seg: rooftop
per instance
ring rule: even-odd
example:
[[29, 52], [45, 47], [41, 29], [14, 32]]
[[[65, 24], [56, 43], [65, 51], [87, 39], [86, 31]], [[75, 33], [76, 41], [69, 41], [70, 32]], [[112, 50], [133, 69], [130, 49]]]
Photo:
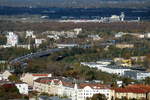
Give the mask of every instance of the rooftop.
[[119, 92], [124, 93], [144, 93], [148, 92], [144, 89], [131, 87], [127, 87], [123, 88], [117, 88], [116, 87], [115, 92], [118, 92], [121, 93]]
[[114, 89], [116, 93], [117, 92], [128, 93], [145, 93], [150, 92], [150, 85], [136, 84], [131, 84], [123, 88], [118, 88]]

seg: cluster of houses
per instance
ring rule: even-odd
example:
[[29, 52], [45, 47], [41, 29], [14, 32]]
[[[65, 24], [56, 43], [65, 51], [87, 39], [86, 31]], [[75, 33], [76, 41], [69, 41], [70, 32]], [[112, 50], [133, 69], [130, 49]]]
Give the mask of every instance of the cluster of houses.
[[[33, 31], [26, 31], [25, 34], [25, 39], [28, 39], [28, 43], [24, 44], [19, 44], [19, 36], [13, 32], [7, 32], [6, 36], [7, 40], [7, 43], [4, 45], [0, 45], [1, 49], [3, 46], [3, 48], [14, 47], [14, 46], [16, 47], [20, 47], [30, 49], [31, 45], [31, 40], [34, 40], [34, 44], [37, 48], [38, 47], [43, 43], [47, 41], [47, 39], [51, 39], [58, 40], [61, 38], [77, 38], [78, 35], [82, 32], [82, 28], [75, 28], [75, 29], [68, 31], [48, 31], [41, 33], [43, 36], [47, 36], [43, 38], [44, 37], [39, 37], [36, 35], [35, 35]], [[150, 33], [138, 34], [140, 33], [129, 33], [119, 32], [114, 36], [117, 40], [117, 38], [121, 38], [125, 35], [130, 35], [141, 39], [146, 38], [150, 38]], [[114, 45], [118, 48], [122, 48], [120, 49], [127, 48], [134, 48], [135, 46], [134, 44], [128, 43], [115, 43]], [[86, 37], [87, 41], [91, 40], [95, 41], [102, 40], [102, 38], [97, 34], [91, 34], [90, 36], [90, 34]], [[72, 44], [71, 43], [69, 44], [57, 44], [57, 42], [55, 46], [60, 48], [71, 47], [76, 47], [77, 45], [76, 43]], [[109, 46], [109, 44], [106, 45]]]
[[70, 31], [49, 31], [42, 33], [44, 34], [48, 34], [47, 37], [49, 38], [53, 38], [51, 39], [57, 40], [61, 38], [61, 37], [66, 38], [77, 38], [77, 36], [78, 36], [81, 31], [82, 33], [82, 28], [76, 28]]
[[[114, 61], [112, 60], [103, 60], [95, 62], [81, 62], [81, 65], [87, 66], [91, 68], [97, 68], [97, 69], [107, 73], [119, 75], [118, 76], [126, 77], [136, 80], [142, 80], [148, 77], [150, 77], [150, 72], [142, 71], [143, 70], [138, 70], [135, 68], [134, 70], [134, 67], [131, 67], [131, 61], [130, 59], [124, 60], [123, 59], [123, 58], [115, 58]], [[121, 66], [119, 66], [116, 64], [112, 64], [112, 62], [118, 62], [116, 61], [119, 59], [121, 61], [125, 61], [121, 64], [118, 64]]]
[[[14, 47], [18, 47], [30, 49], [30, 41], [31, 41], [30, 39], [28, 44], [19, 44], [19, 36], [13, 32], [7, 32], [6, 36], [7, 40], [7, 43], [4, 45], [0, 45], [0, 47], [5, 48]], [[28, 38], [31, 39], [31, 38], [35, 40], [35, 45], [37, 48], [40, 44], [44, 43], [42, 42], [46, 40], [47, 39], [40, 38], [40, 39], [35, 37], [37, 36], [33, 34], [33, 31], [26, 31], [26, 35], [24, 39]]]
[[[12, 86], [16, 86], [21, 94], [25, 95], [29, 95], [30, 91], [36, 91], [40, 94], [41, 93], [48, 93], [46, 94], [62, 97], [66, 97], [72, 100], [87, 100], [85, 99], [90, 98], [95, 94], [104, 94], [107, 99], [108, 100], [113, 100], [125, 98], [129, 99], [133, 99], [135, 98], [140, 100], [144, 99], [145, 100], [149, 100], [150, 98], [150, 87], [149, 85], [135, 84], [131, 84], [127, 86], [121, 87], [112, 87], [109, 85], [103, 84], [99, 81], [98, 80], [90, 81], [78, 80], [71, 78], [59, 76], [59, 77], [52, 76], [52, 74], [42, 73], [24, 73], [20, 78], [20, 80], [23, 82], [10, 82], [8, 78], [11, 74], [12, 75], [9, 71], [5, 71], [5, 72], [1, 74], [0, 78], [0, 85], [3, 86], [11, 85]], [[101, 62], [103, 61], [97, 62], [105, 65], [110, 63], [108, 62], [103, 62]]]
[[7, 39], [7, 43], [4, 45], [0, 45], [1, 48], [16, 47], [20, 47], [30, 49], [31, 39], [35, 40], [34, 41], [35, 46], [38, 47], [40, 47], [38, 46], [46, 41], [46, 38], [48, 38], [56, 40], [60, 39], [61, 37], [68, 38], [76, 38], [82, 30], [81, 28], [76, 28], [70, 31], [60, 31], [62, 32], [56, 31], [47, 31], [42, 33], [42, 34], [46, 34], [48, 36], [44, 38], [40, 37], [40, 38], [35, 35], [33, 31], [26, 31], [25, 34], [25, 38], [23, 39], [27, 39], [27, 38], [29, 39], [27, 44], [19, 44], [19, 36], [13, 32], [7, 32], [6, 37]]

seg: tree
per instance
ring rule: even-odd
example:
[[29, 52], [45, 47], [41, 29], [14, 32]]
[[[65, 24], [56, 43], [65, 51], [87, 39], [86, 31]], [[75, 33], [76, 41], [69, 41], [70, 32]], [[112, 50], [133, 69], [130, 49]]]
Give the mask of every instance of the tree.
[[0, 89], [0, 100], [4, 100], [15, 99], [23, 97], [22, 96], [19, 92], [19, 91], [15, 85], [13, 84], [5, 84], [1, 86]]
[[2, 45], [6, 44], [7, 40], [6, 36], [2, 35], [0, 35], [0, 45]]
[[91, 99], [92, 100], [107, 100], [106, 96], [103, 94], [99, 94], [101, 93], [97, 94], [94, 94]]
[[150, 85], [150, 77], [146, 77], [148, 78], [145, 78], [144, 82], [146, 82], [144, 83]]
[[126, 86], [132, 82], [133, 81], [129, 78], [123, 78], [123, 80], [122, 80], [124, 85]]
[[20, 81], [18, 77], [16, 75], [12, 75], [8, 77], [9, 80], [15, 82], [19, 82]]

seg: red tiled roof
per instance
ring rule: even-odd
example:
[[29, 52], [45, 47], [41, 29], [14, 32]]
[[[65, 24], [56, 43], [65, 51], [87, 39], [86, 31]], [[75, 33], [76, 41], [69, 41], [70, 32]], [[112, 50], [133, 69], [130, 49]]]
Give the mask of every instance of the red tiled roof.
[[69, 87], [73, 87], [75, 85], [71, 82], [66, 82], [62, 81], [62, 84], [65, 86]]
[[87, 86], [88, 86], [92, 88], [99, 89], [105, 88], [109, 88], [109, 86], [107, 85], [99, 84], [95, 84], [91, 83], [93, 84], [89, 83], [83, 83], [79, 85], [81, 89], [82, 88], [83, 88]]
[[140, 88], [146, 90], [148, 92], [150, 92], [150, 85], [137, 84], [134, 84], [126, 86], [128, 87], [131, 88], [129, 87], [134, 88]]
[[37, 82], [47, 84], [47, 83], [53, 81], [51, 80], [34, 80]]
[[48, 76], [50, 74], [32, 74], [32, 76]]
[[115, 90], [115, 92], [128, 93], [144, 93], [148, 92], [144, 89], [131, 87], [127, 87], [123, 88], [117, 88], [113, 89]]
[[3, 84], [2, 87], [6, 88], [10, 88], [15, 87], [15, 84]]

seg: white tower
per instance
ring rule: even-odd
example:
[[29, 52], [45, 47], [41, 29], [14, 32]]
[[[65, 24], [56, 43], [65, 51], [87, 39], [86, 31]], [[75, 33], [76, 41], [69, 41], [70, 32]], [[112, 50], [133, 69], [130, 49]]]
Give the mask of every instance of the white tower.
[[140, 17], [138, 17], [138, 23], [140, 21]]
[[124, 20], [125, 17], [124, 12], [121, 12], [121, 13], [120, 17], [121, 21], [125, 21]]

